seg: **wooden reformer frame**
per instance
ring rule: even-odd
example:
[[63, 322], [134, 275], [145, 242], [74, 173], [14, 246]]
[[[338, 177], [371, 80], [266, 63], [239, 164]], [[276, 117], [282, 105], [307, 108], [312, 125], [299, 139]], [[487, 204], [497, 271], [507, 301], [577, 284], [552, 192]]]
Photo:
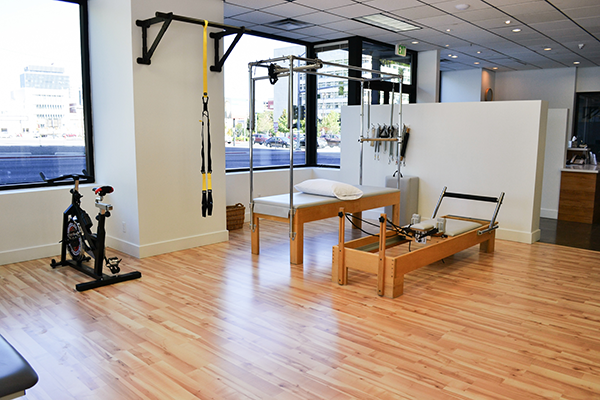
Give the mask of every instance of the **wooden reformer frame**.
[[379, 235], [366, 237], [346, 242], [344, 237], [345, 227], [345, 211], [343, 207], [339, 209], [339, 244], [333, 247], [332, 281], [345, 286], [348, 282], [348, 269], [353, 269], [377, 275], [377, 295], [391, 298], [395, 298], [403, 294], [404, 275], [410, 272], [450, 256], [478, 244], [481, 252], [492, 253], [495, 247], [495, 231], [498, 227], [496, 220], [499, 209], [504, 197], [504, 192], [497, 198], [446, 192], [445, 186], [432, 216], [434, 219], [444, 197], [450, 197], [497, 203], [492, 219], [487, 220], [447, 215], [442, 218], [462, 220], [481, 224], [481, 226], [452, 237], [447, 237], [442, 234], [437, 233], [437, 228], [430, 237], [430, 244], [402, 255], [394, 256], [386, 255], [387, 249], [414, 241], [414, 239], [400, 234], [395, 230], [386, 230], [387, 219], [385, 214], [381, 214]]

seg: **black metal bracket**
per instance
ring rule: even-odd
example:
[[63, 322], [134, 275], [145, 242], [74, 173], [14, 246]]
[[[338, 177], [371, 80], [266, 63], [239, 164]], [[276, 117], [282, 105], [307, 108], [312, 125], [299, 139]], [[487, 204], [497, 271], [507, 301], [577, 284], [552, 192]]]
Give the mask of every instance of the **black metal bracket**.
[[[209, 68], [214, 72], [222, 72], [222, 67], [236, 45], [244, 34], [250, 32], [244, 27], [237, 27], [183, 16], [175, 15], [172, 12], [168, 13], [156, 12], [155, 17], [145, 20], [136, 20], [136, 25], [142, 28], [142, 57], [137, 58], [138, 64], [150, 65], [153, 54], [168, 28], [173, 20], [200, 25], [204, 25], [206, 21], [209, 27], [220, 28], [224, 30], [220, 32], [211, 32], [210, 36], [214, 41], [215, 58], [214, 65]], [[236, 37], [222, 57], [220, 57], [220, 42], [223, 37], [232, 34], [236, 34]], [[148, 48], [148, 28], [153, 25], [161, 22], [163, 23], [150, 48]]]

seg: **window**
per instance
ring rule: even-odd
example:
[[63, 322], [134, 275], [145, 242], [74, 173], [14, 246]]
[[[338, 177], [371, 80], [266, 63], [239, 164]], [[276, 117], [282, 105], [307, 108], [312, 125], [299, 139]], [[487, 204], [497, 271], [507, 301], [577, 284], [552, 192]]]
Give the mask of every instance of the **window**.
[[[248, 132], [249, 114], [249, 80], [248, 63], [287, 55], [306, 56], [306, 46], [245, 34], [239, 41], [224, 65], [225, 97], [225, 130], [224, 134], [226, 145], [226, 170], [231, 171], [249, 169], [249, 146], [253, 145], [253, 168], [281, 167], [289, 166], [289, 146], [294, 145], [294, 165], [305, 165], [304, 137], [305, 129], [306, 82], [303, 74], [294, 74], [294, 107], [293, 111], [294, 139], [290, 138], [288, 126], [288, 77], [282, 77], [275, 85], [271, 85], [268, 79], [256, 81], [255, 92], [255, 122], [256, 132], [251, 141]], [[228, 48], [234, 37], [228, 35], [224, 40], [224, 47]], [[267, 71], [258, 71], [261, 75]]]
[[84, 169], [93, 174], [91, 151], [91, 142], [89, 89], [89, 77], [87, 57], [87, 15], [86, 0], [74, 1], [44, 0], [3, 0], [0, 9], [0, 132], [0, 189], [11, 189], [36, 186], [43, 183], [39, 173], [43, 172], [49, 177], [72, 173], [80, 173]]
[[600, 157], [600, 92], [584, 92], [576, 94], [576, 106], [575, 127], [574, 134], [577, 138], [579, 142], [587, 144], [590, 151]]
[[[326, 65], [323, 71], [331, 76], [318, 76], [317, 81], [317, 146], [317, 164], [324, 166], [340, 166], [340, 149], [343, 144], [343, 137], [341, 137], [341, 107], [349, 104], [349, 81], [345, 79], [337, 79], [330, 75], [341, 76], [348, 76], [348, 70]], [[395, 56], [393, 46], [372, 43], [358, 40], [353, 43], [345, 41], [321, 44], [316, 47], [317, 58], [333, 63], [349, 65], [351, 46], [362, 42], [362, 56], [359, 60], [362, 68], [403, 75], [403, 93], [401, 97], [396, 94], [394, 98], [394, 103], [408, 103], [412, 89], [413, 58], [411, 53], [405, 57]], [[371, 91], [371, 104], [389, 104], [389, 94], [382, 91]], [[371, 78], [371, 73], [365, 73], [361, 76]], [[367, 91], [364, 92], [366, 102], [368, 98]]]

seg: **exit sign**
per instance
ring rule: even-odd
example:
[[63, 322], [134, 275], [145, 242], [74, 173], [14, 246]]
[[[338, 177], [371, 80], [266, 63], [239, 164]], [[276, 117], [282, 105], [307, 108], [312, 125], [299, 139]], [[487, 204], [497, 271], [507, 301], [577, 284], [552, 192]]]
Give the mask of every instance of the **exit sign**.
[[406, 46], [400, 44], [396, 44], [398, 45], [395, 45], [395, 54], [399, 56], [406, 56]]

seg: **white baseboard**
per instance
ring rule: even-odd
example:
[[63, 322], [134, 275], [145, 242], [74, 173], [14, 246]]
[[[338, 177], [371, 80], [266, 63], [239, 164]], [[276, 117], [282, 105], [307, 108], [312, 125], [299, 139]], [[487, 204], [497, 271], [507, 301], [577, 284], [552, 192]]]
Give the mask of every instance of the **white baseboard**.
[[222, 231], [182, 238], [142, 245], [138, 247], [139, 258], [143, 258], [172, 252], [222, 242], [229, 240], [229, 233], [226, 229]]
[[0, 252], [0, 265], [15, 263], [43, 258], [55, 256], [60, 257], [60, 244], [56, 243], [45, 245], [5, 251]]
[[506, 229], [498, 228], [496, 235], [497, 239], [512, 241], [530, 244], [537, 242], [540, 238], [541, 232], [539, 229], [532, 232], [518, 231], [510, 230]]
[[[207, 234], [148, 244], [141, 246], [109, 236], [107, 236], [106, 241], [107, 247], [117, 250], [137, 258], [143, 258], [166, 253], [212, 244], [229, 240], [229, 232], [226, 230]], [[54, 257], [59, 258], [61, 249], [58, 243], [51, 244], [0, 252], [0, 265], [9, 264], [26, 261], [49, 257]]]
[[554, 219], [558, 219], [558, 210], [548, 209], [541, 208], [540, 213], [540, 217]]

